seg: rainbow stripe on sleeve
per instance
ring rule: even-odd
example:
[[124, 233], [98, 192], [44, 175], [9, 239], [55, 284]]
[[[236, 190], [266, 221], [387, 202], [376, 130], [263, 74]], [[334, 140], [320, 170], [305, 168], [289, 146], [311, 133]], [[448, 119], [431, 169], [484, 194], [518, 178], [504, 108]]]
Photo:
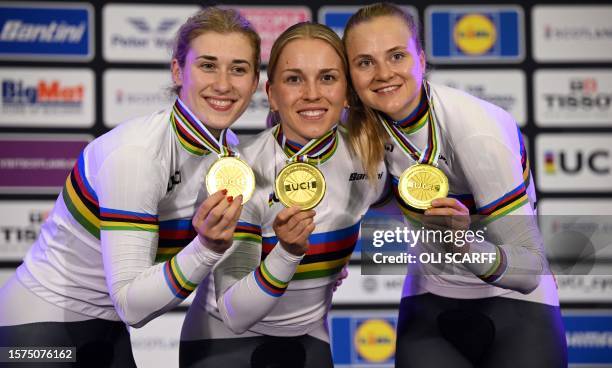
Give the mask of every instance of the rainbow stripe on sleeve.
[[502, 196], [502, 197], [478, 209], [478, 213], [487, 217], [483, 221], [483, 223], [490, 223], [507, 214], [528, 203], [529, 200], [525, 184], [521, 183], [516, 188]]
[[507, 269], [507, 257], [504, 251], [499, 246], [495, 246], [496, 250], [496, 259], [495, 263], [490, 270], [483, 275], [478, 277], [485, 282], [490, 283], [494, 283], [500, 280], [503, 276]]
[[156, 255], [156, 263], [164, 262], [172, 258], [193, 240], [197, 234], [193, 226], [190, 218], [178, 219], [159, 221], [159, 238], [158, 247]]
[[279, 297], [283, 295], [289, 283], [281, 281], [274, 277], [268, 270], [265, 264], [265, 261], [262, 261], [260, 265], [254, 272], [254, 278], [257, 284], [264, 292], [273, 297]]
[[[329, 232], [314, 234], [309, 237], [309, 248], [307, 252], [297, 268], [292, 280], [305, 280], [326, 277], [334, 275], [340, 272], [349, 259], [354, 249], [358, 238], [360, 227], [360, 221], [356, 224], [346, 228]], [[277, 237], [264, 237], [262, 244], [262, 261], [267, 256], [278, 243]]]
[[233, 239], [236, 240], [253, 242], [259, 244], [262, 242], [261, 227], [257, 225], [253, 224], [247, 222], [239, 221], [234, 231]]
[[69, 212], [76, 221], [95, 238], [100, 239], [100, 218], [98, 198], [95, 192], [86, 179], [84, 166], [85, 168], [83, 153], [81, 153], [70, 174], [66, 180], [62, 193], [63, 200]]
[[159, 227], [158, 222], [158, 216], [145, 213], [114, 209], [100, 207], [100, 230], [117, 230], [140, 231], [158, 232]]
[[191, 282], [185, 277], [176, 261], [176, 257], [174, 257], [165, 263], [164, 268], [164, 274], [166, 282], [171, 291], [175, 297], [182, 299], [186, 298], [196, 289], [197, 285]]

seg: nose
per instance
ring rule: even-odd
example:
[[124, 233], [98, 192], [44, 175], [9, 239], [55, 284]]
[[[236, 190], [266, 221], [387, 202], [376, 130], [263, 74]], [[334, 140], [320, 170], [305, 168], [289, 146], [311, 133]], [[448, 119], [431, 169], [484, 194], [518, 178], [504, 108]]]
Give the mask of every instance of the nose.
[[231, 89], [231, 85], [228, 74], [223, 72], [222, 72], [218, 73], [218, 74], [214, 84], [214, 88], [216, 92], [221, 93], [226, 93], [230, 91]]
[[377, 65], [376, 72], [376, 79], [379, 80], [383, 81], [387, 81], [392, 78], [394, 74], [392, 70], [387, 64], [388, 63], [380, 63]]
[[310, 81], [304, 84], [303, 93], [303, 98], [308, 101], [315, 101], [321, 98], [319, 87], [316, 81]]

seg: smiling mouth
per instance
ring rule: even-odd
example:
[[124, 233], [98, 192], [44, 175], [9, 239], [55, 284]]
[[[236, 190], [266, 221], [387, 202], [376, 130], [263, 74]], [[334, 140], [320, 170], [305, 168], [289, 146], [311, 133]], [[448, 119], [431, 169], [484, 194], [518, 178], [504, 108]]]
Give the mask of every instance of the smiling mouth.
[[388, 86], [372, 90], [376, 93], [379, 94], [390, 94], [394, 92], [400, 88], [400, 86], [396, 85], [392, 85], [394, 86]]
[[206, 97], [205, 99], [209, 106], [215, 110], [218, 111], [222, 112], [227, 111], [231, 108], [235, 101], [236, 100], [230, 99], [222, 99], [211, 97]]
[[316, 120], [322, 118], [327, 111], [326, 109], [314, 109], [310, 110], [304, 110], [298, 111], [298, 114], [303, 118], [309, 120]]

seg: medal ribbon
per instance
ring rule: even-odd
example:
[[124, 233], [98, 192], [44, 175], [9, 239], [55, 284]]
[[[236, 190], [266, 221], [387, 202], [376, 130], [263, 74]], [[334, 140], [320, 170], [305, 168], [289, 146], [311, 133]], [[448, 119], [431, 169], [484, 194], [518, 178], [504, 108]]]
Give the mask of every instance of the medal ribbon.
[[429, 133], [426, 146], [422, 152], [409, 141], [402, 129], [378, 114], [379, 119], [387, 132], [398, 146], [400, 146], [404, 152], [420, 164], [428, 164], [437, 167], [438, 160], [440, 155], [440, 139], [437, 130], [434, 115], [433, 106], [433, 102], [430, 97], [429, 92], [429, 85], [426, 85], [425, 93], [427, 93], [429, 106], [428, 116], [429, 124]]
[[216, 153], [219, 157], [230, 156], [235, 156], [235, 154], [228, 145], [226, 137], [229, 130], [223, 128], [218, 141], [214, 136], [206, 127], [187, 107], [178, 97], [174, 104], [171, 114], [171, 121], [176, 132], [179, 138], [180, 143], [189, 151], [195, 154], [200, 155], [206, 154], [206, 150]]
[[311, 139], [307, 144], [300, 148], [293, 145], [286, 138], [282, 132], [281, 126], [279, 123], [273, 132], [273, 134], [276, 140], [283, 149], [288, 158], [287, 162], [304, 162], [312, 164], [321, 164], [328, 160], [336, 150], [338, 145], [337, 132], [337, 126], [336, 126], [321, 137], [316, 139]]

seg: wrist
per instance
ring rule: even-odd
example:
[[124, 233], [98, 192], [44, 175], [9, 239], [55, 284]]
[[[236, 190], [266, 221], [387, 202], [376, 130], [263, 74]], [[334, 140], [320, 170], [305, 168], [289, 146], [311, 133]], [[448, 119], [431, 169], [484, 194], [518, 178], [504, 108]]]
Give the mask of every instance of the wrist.
[[219, 255], [223, 255], [228, 248], [227, 244], [222, 244], [214, 242], [207, 241], [204, 237], [198, 234], [197, 238], [201, 245], [209, 251], [210, 251]]

